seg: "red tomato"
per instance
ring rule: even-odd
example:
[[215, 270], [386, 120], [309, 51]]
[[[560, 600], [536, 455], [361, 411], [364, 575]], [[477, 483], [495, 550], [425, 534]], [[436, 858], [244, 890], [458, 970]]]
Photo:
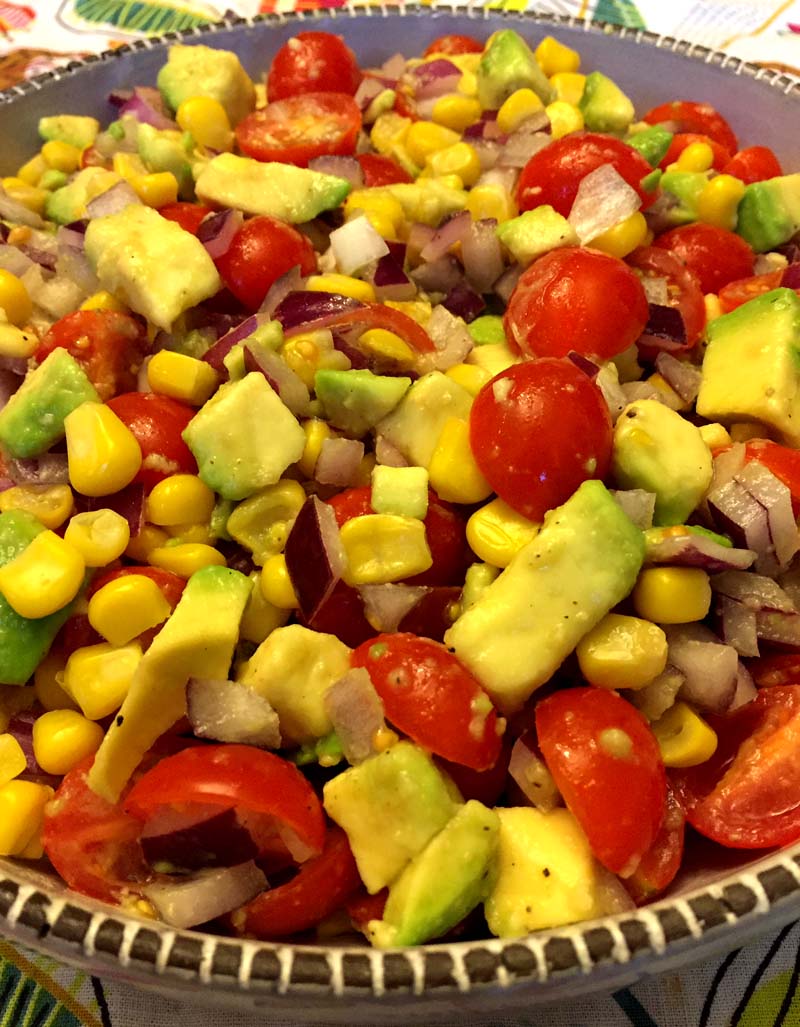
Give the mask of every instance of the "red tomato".
[[800, 739], [800, 684], [764, 688], [753, 701], [727, 715], [707, 717], [718, 736], [718, 746], [711, 758], [698, 766], [673, 772], [672, 779], [690, 824], [700, 833], [723, 845], [733, 848], [768, 848], [786, 844], [800, 838], [800, 762], [796, 759]]
[[793, 449], [767, 439], [751, 439], [745, 445], [745, 458], [747, 462], [755, 460], [762, 464], [784, 483], [791, 493], [793, 509], [796, 517], [800, 517], [800, 450]]
[[423, 53], [426, 57], [436, 54], [442, 54], [455, 55], [471, 53], [481, 53], [484, 49], [484, 44], [470, 36], [459, 34], [445, 34], [432, 41]]
[[616, 170], [640, 195], [644, 210], [656, 199], [656, 192], [647, 192], [641, 188], [641, 180], [651, 174], [653, 169], [644, 157], [625, 143], [613, 137], [597, 133], [582, 132], [568, 135], [554, 141], [534, 155], [523, 168], [517, 188], [517, 200], [520, 212], [548, 203], [566, 218], [569, 214], [581, 181], [587, 174], [605, 164], [612, 164]]
[[736, 137], [726, 119], [709, 104], [686, 101], [672, 101], [653, 108], [643, 116], [643, 120], [650, 124], [670, 123], [674, 126], [673, 131], [680, 133], [686, 132], [704, 134], [732, 153], [736, 153], [738, 146]]
[[757, 687], [764, 688], [779, 686], [800, 684], [800, 654], [794, 653], [782, 653], [761, 657], [748, 661], [748, 668]]
[[723, 313], [727, 313], [757, 297], [780, 287], [783, 279], [783, 270], [777, 270], [772, 272], [751, 276], [731, 282], [721, 289], [719, 295], [720, 303]]
[[384, 911], [388, 895], [388, 889], [382, 889], [374, 895], [369, 894], [362, 887], [346, 904], [347, 913], [356, 929], [365, 933], [370, 920], [383, 918]]
[[134, 574], [142, 575], [154, 581], [171, 606], [175, 606], [182, 595], [186, 584], [186, 579], [161, 568], [137, 565], [105, 570], [95, 576], [90, 583], [86, 595], [90, 597], [103, 586], [116, 579]]
[[566, 247], [551, 251], [538, 259], [522, 274], [510, 298], [504, 317], [504, 327], [511, 347], [526, 356], [566, 356], [572, 349], [584, 355], [608, 359], [627, 349], [641, 334], [648, 320], [648, 303], [641, 281], [622, 260], [598, 251], [576, 247]]
[[701, 222], [677, 227], [660, 235], [653, 244], [674, 254], [696, 277], [703, 293], [717, 293], [724, 286], [733, 281], [752, 274], [754, 255], [750, 246], [739, 236], [725, 229]]
[[409, 183], [413, 181], [410, 175], [391, 157], [378, 154], [366, 153], [356, 155], [364, 176], [364, 187], [372, 187], [383, 186], [398, 183]]
[[246, 155], [262, 161], [276, 161], [305, 167], [313, 158], [325, 155], [353, 155], [361, 124], [361, 112], [351, 95], [339, 92], [311, 92], [276, 101], [247, 115], [236, 128], [235, 133], [241, 151]]
[[351, 666], [365, 668], [383, 702], [387, 720], [402, 732], [437, 755], [477, 770], [487, 770], [495, 764], [500, 752], [501, 744], [496, 711], [480, 684], [455, 656], [442, 644], [407, 633], [382, 634], [358, 647], [351, 655]]
[[176, 223], [187, 232], [196, 235], [198, 231], [200, 224], [206, 216], [212, 212], [210, 208], [197, 203], [178, 201], [159, 208], [158, 212], [163, 217]]
[[666, 811], [663, 822], [653, 843], [643, 856], [634, 874], [625, 880], [625, 887], [636, 903], [640, 905], [651, 900], [666, 889], [678, 873], [683, 855], [685, 832], [685, 814], [672, 789], [668, 784], [667, 790]]
[[184, 403], [156, 393], [129, 392], [117, 396], [108, 401], [109, 406], [130, 430], [139, 444], [143, 457], [142, 465], [134, 480], [142, 483], [147, 491], [160, 481], [173, 474], [180, 473], [197, 474], [196, 460], [180, 435], [197, 412]]
[[353, 95], [361, 82], [362, 76], [355, 55], [340, 36], [325, 32], [312, 31], [299, 33], [280, 48], [273, 59], [267, 78], [267, 93], [270, 103], [300, 94], [326, 92], [343, 93]]
[[295, 875], [286, 883], [266, 890], [236, 912], [229, 920], [237, 934], [268, 940], [293, 935], [311, 928], [343, 906], [362, 884], [345, 832], [337, 827], [328, 828], [322, 852], [304, 863]]
[[414, 98], [406, 92], [402, 87], [398, 86], [393, 109], [398, 115], [415, 121], [419, 120], [419, 116]]
[[252, 311], [256, 311], [274, 282], [293, 267], [298, 266], [302, 275], [308, 275], [316, 271], [316, 256], [311, 242], [295, 228], [276, 219], [263, 215], [250, 218], [238, 229], [227, 251], [216, 260], [217, 268], [227, 287], [242, 304]]
[[735, 154], [727, 164], [721, 169], [723, 173], [731, 175], [748, 184], [784, 175], [780, 162], [772, 150], [764, 146], [753, 146], [744, 149]]
[[557, 692], [537, 703], [535, 714], [538, 742], [545, 761], [568, 807], [577, 819], [588, 838], [592, 850], [601, 863], [614, 873], [629, 877], [654, 843], [664, 818], [666, 803], [666, 778], [658, 744], [644, 718], [633, 706], [614, 692], [590, 687], [577, 687]]
[[[380, 303], [369, 303], [340, 313], [332, 320], [326, 319], [325, 326], [333, 329], [351, 326], [360, 326], [365, 330], [373, 328], [383, 328], [400, 336], [406, 343], [419, 352], [433, 352], [435, 347], [429, 335], [421, 325], [405, 313]], [[301, 326], [286, 333], [287, 337], [306, 329]]]
[[612, 447], [612, 426], [607, 406], [601, 392], [591, 379], [568, 359], [543, 358], [510, 366], [485, 385], [474, 400], [470, 418], [470, 443], [478, 466], [498, 496], [531, 521], [541, 521], [545, 513], [565, 502], [582, 482], [591, 478], [603, 478], [608, 470]]
[[731, 159], [731, 152], [713, 139], [706, 135], [694, 132], [681, 132], [674, 135], [667, 151], [659, 166], [664, 169], [677, 160], [681, 153], [690, 145], [697, 142], [705, 143], [711, 148], [713, 155], [712, 167], [719, 172]]
[[136, 371], [150, 348], [142, 322], [127, 314], [109, 310], [79, 310], [65, 316], [52, 325], [42, 339], [34, 354], [35, 360], [40, 363], [56, 348], [65, 348], [81, 366], [103, 400], [107, 400], [118, 392], [133, 389], [136, 385]]
[[[627, 263], [642, 272], [643, 277], [666, 278], [671, 304], [679, 309], [685, 326], [686, 340], [681, 350], [675, 348], [671, 352], [676, 353], [692, 349], [699, 339], [706, 322], [706, 316], [704, 298], [697, 278], [683, 263], [670, 253], [662, 248], [652, 246], [639, 248], [626, 258]], [[646, 347], [642, 347], [642, 352], [646, 355]]]
[[513, 741], [506, 733], [502, 742], [500, 753], [493, 767], [483, 771], [477, 771], [463, 765], [439, 758], [437, 762], [453, 781], [464, 799], [468, 801], [474, 799], [490, 807], [497, 805], [507, 786], [508, 780], [508, 769]]

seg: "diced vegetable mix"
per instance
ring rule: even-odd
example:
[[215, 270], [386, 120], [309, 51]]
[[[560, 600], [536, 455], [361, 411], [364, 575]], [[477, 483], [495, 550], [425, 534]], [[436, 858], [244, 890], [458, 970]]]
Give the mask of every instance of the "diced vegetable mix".
[[278, 50], [262, 85], [251, 81], [232, 52], [174, 45], [154, 87], [113, 93], [116, 121], [61, 114], [40, 121], [41, 150], [1, 184], [0, 287], [0, 855], [48, 861], [73, 889], [169, 922], [261, 938], [321, 939], [354, 929], [381, 948], [491, 932], [505, 938], [629, 908], [664, 893], [681, 869], [686, 824], [721, 846], [764, 849], [800, 839], [800, 782], [794, 752], [800, 717], [800, 596], [796, 561], [800, 499], [800, 174], [786, 174], [767, 147], [740, 144], [724, 116], [697, 98], [642, 111], [600, 70], [581, 71], [579, 54], [550, 36], [533, 46], [506, 28], [484, 42], [452, 34], [434, 41], [423, 55], [364, 70], [339, 36], [303, 31]]

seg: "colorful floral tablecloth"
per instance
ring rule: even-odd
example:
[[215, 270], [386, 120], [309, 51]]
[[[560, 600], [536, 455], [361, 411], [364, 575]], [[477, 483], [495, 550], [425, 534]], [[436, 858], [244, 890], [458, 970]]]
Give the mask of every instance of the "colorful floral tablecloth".
[[[795, 924], [726, 956], [676, 974], [646, 980], [615, 993], [549, 1007], [525, 1017], [497, 1016], [485, 1021], [470, 1018], [471, 1027], [484, 1022], [492, 1027], [703, 1027], [800, 1027], [800, 924]], [[227, 3], [197, 0], [32, 0], [31, 5], [0, 0], [0, 88], [83, 55], [126, 43], [142, 35], [185, 29], [231, 12], [242, 15], [345, 6], [342, 0], [231, 0]], [[0, 940], [0, 1027], [250, 1027], [268, 1023], [280, 1027], [281, 1020], [197, 1008], [79, 972]], [[557, 15], [587, 17], [667, 34], [731, 52], [735, 56], [800, 75], [800, 0], [486, 0], [490, 8], [517, 10], [534, 9]], [[381, 6], [393, 6], [400, 0], [383, 0]]]

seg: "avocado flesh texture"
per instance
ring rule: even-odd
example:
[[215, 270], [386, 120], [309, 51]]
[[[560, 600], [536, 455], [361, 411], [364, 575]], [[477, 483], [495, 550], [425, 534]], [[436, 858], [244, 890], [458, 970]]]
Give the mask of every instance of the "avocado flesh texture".
[[640, 132], [634, 134], [626, 140], [629, 145], [640, 153], [648, 162], [654, 168], [658, 167], [668, 151], [674, 135], [661, 125], [652, 125]]
[[58, 115], [39, 118], [38, 131], [41, 138], [46, 141], [57, 141], [64, 142], [78, 149], [82, 150], [94, 143], [100, 129], [99, 121], [93, 117], [78, 115]]
[[197, 96], [206, 96], [218, 100], [226, 110], [231, 124], [236, 125], [255, 108], [255, 88], [235, 53], [201, 45], [173, 45], [169, 48], [167, 63], [161, 67], [157, 77], [157, 85], [165, 102], [175, 112], [184, 100]]
[[736, 232], [758, 253], [766, 252], [789, 241], [800, 228], [800, 172], [747, 185], [738, 208]]
[[520, 264], [526, 266], [545, 253], [563, 246], [579, 246], [579, 239], [572, 225], [550, 205], [541, 205], [499, 224], [496, 229], [498, 237]]
[[411, 378], [376, 375], [368, 370], [345, 370], [323, 369], [316, 372], [314, 386], [317, 398], [321, 403], [327, 420], [337, 428], [360, 437], [395, 408], [411, 385]]
[[578, 106], [584, 118], [585, 127], [590, 131], [621, 135], [627, 130], [633, 121], [635, 114], [633, 103], [615, 82], [599, 71], [594, 71], [587, 75], [583, 93]]
[[555, 92], [526, 42], [514, 30], [506, 29], [495, 33], [481, 58], [477, 72], [478, 98], [483, 109], [497, 110], [512, 93], [523, 88], [530, 88], [546, 105], [555, 98]]

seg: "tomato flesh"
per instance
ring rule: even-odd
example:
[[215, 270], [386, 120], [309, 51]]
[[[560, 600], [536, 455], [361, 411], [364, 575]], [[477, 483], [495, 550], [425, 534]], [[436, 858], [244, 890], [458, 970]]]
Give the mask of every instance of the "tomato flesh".
[[353, 155], [361, 123], [361, 111], [351, 95], [340, 92], [310, 92], [275, 101], [245, 117], [234, 130], [241, 152], [260, 161], [278, 161], [304, 167], [314, 158], [326, 155]]
[[197, 474], [197, 466], [195, 458], [180, 435], [195, 414], [195, 410], [184, 403], [156, 393], [129, 392], [116, 396], [107, 402], [109, 406], [130, 430], [139, 444], [143, 458], [142, 465], [133, 481], [143, 483], [146, 491], [171, 474], [182, 473]]
[[481, 53], [485, 45], [471, 36], [460, 34], [446, 34], [433, 40], [423, 53], [425, 57], [435, 54], [442, 54], [455, 55], [471, 53]]
[[703, 293], [718, 293], [721, 288], [733, 281], [750, 275], [753, 269], [754, 253], [748, 244], [739, 236], [725, 229], [699, 222], [691, 225], [680, 226], [664, 233], [655, 240], [654, 246], [670, 251], [694, 274]]
[[748, 184], [766, 180], [784, 175], [780, 162], [772, 150], [764, 146], [753, 146], [744, 149], [735, 154], [727, 164], [721, 169], [723, 173], [731, 175]]
[[704, 134], [733, 154], [738, 150], [738, 143], [735, 134], [725, 118], [710, 104], [687, 101], [672, 101], [658, 106], [645, 113], [642, 120], [650, 124], [670, 123], [674, 131]]
[[637, 904], [642, 904], [651, 900], [665, 890], [677, 876], [683, 855], [685, 836], [685, 814], [672, 788], [668, 786], [667, 790], [666, 811], [663, 822], [653, 843], [643, 856], [633, 874], [624, 881], [626, 889]]
[[[627, 263], [638, 270], [645, 277], [666, 279], [670, 306], [678, 308], [684, 324], [685, 338], [682, 344], [671, 349], [672, 354], [691, 351], [700, 338], [706, 323], [706, 313], [703, 293], [695, 274], [673, 254], [662, 248], [652, 246], [635, 249], [626, 259]], [[654, 356], [646, 345], [639, 344], [640, 353], [646, 358]]]
[[340, 36], [325, 32], [300, 32], [280, 48], [273, 59], [267, 78], [267, 94], [270, 102], [310, 92], [338, 92], [353, 95], [356, 91], [362, 77], [355, 55]]

